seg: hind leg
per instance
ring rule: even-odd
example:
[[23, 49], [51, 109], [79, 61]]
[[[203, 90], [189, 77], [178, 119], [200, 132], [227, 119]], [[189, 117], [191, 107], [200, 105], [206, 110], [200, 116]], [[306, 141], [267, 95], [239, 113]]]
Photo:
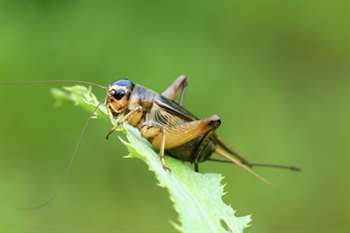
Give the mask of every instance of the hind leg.
[[[214, 130], [220, 126], [221, 122], [219, 117], [215, 115], [201, 120], [197, 120], [177, 125], [164, 128], [166, 136], [166, 140], [165, 149], [171, 149], [185, 144], [196, 138], [201, 137], [210, 131]], [[160, 148], [162, 140], [162, 134], [157, 134], [151, 138], [151, 142], [155, 148]], [[157, 125], [154, 126], [157, 127]]]
[[200, 141], [196, 147], [193, 151], [192, 155], [191, 156], [193, 165], [194, 163], [194, 168], [195, 172], [199, 172], [199, 162], [202, 156], [203, 156], [203, 152], [205, 153], [205, 151], [203, 151], [203, 143], [214, 133], [215, 129], [213, 129], [209, 131], [204, 135], [203, 136]]
[[187, 85], [187, 78], [185, 75], [181, 75], [162, 93], [162, 95], [170, 99], [175, 101], [178, 95], [180, 95], [180, 99], [179, 103], [182, 107], [183, 105], [185, 91], [185, 89]]
[[[164, 155], [166, 149], [171, 149], [183, 145], [192, 140], [196, 138], [201, 137], [205, 138], [219, 126], [221, 122], [218, 116], [215, 115], [208, 118], [202, 120], [198, 120], [181, 124], [168, 128], [153, 121], [145, 122], [140, 131], [142, 136], [147, 139], [152, 143], [155, 148], [159, 149], [160, 155], [160, 161], [162, 165], [165, 170], [171, 170], [165, 165]], [[195, 163], [198, 168], [198, 158]], [[198, 154], [200, 155], [199, 147], [198, 149]]]

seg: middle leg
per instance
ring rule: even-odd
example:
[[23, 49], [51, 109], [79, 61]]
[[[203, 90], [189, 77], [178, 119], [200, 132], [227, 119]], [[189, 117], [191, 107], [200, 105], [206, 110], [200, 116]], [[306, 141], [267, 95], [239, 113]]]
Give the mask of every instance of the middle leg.
[[171, 170], [170, 168], [166, 166], [165, 159], [165, 154], [166, 136], [166, 132], [164, 128], [160, 125], [156, 124], [155, 122], [149, 121], [150, 122], [145, 122], [140, 130], [142, 136], [147, 139], [153, 138], [157, 136], [159, 136], [161, 139], [159, 150], [160, 161], [163, 168], [165, 170], [169, 172], [171, 172]]

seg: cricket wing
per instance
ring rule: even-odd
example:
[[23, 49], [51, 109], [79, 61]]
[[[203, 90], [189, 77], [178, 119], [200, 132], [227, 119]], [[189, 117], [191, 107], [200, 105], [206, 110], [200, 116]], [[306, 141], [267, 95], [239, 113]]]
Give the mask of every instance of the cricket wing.
[[174, 131], [174, 133], [181, 133], [179, 132], [175, 132], [182, 130], [182, 127], [178, 127], [181, 125], [187, 120], [177, 114], [175, 114], [170, 110], [169, 112], [169, 109], [159, 105], [159, 104], [155, 102], [151, 112], [152, 120], [154, 122], [159, 126], [164, 128], [168, 131]]
[[186, 109], [174, 101], [171, 100], [161, 95], [160, 94], [159, 98], [155, 99], [155, 104], [156, 104], [163, 109], [168, 112], [186, 121], [190, 121], [197, 120], [199, 119]]

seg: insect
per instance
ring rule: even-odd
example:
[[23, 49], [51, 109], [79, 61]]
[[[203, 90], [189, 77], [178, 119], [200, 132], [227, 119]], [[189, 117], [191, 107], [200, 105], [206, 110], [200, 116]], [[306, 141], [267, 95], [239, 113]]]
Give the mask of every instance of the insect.
[[[267, 183], [267, 181], [252, 170], [253, 167], [266, 167], [286, 169], [294, 171], [300, 171], [298, 167], [274, 164], [253, 163], [237, 152], [231, 149], [221, 141], [215, 131], [221, 124], [220, 116], [215, 115], [202, 119], [198, 118], [184, 107], [184, 96], [187, 85], [187, 77], [181, 74], [163, 93], [158, 93], [150, 89], [134, 83], [130, 80], [124, 79], [113, 82], [108, 88], [98, 84], [86, 81], [67, 80], [32, 81], [16, 82], [17, 81], [0, 82], [1, 85], [25, 84], [50, 84], [69, 83], [82, 84], [99, 87], [107, 91], [106, 96], [105, 104], [110, 113], [116, 119], [116, 124], [106, 135], [107, 140], [124, 121], [140, 130], [141, 135], [151, 143], [155, 149], [159, 150], [160, 162], [165, 170], [171, 172], [171, 169], [167, 166], [164, 158], [166, 154], [183, 161], [187, 161], [193, 164], [195, 172], [199, 172], [199, 163], [206, 161], [210, 161], [228, 163], [234, 164], [250, 173], [259, 179]], [[65, 173], [64, 180], [67, 178], [73, 160], [78, 150], [82, 136], [86, 130], [87, 122], [82, 131], [76, 148]], [[221, 159], [216, 159], [212, 157], [215, 153], [223, 158]]]
[[[266, 181], [252, 170], [254, 166], [282, 168], [297, 171], [301, 169], [291, 166], [268, 164], [253, 163], [249, 161], [237, 152], [231, 149], [220, 140], [215, 131], [221, 124], [220, 116], [214, 115], [201, 120], [183, 107], [185, 89], [187, 85], [187, 76], [180, 76], [161, 94], [140, 85], [136, 84], [129, 80], [119, 80], [112, 83], [107, 90], [106, 105], [112, 115], [117, 119], [116, 124], [108, 133], [106, 138], [108, 138], [122, 122], [126, 122], [131, 125], [139, 129], [141, 135], [151, 143], [155, 149], [159, 150], [160, 162], [165, 170], [171, 172], [170, 168], [166, 165], [164, 157], [167, 154], [177, 159], [190, 162], [194, 165], [194, 171], [199, 172], [199, 163], [206, 161], [229, 162], [234, 164], [247, 171], [259, 179]], [[223, 158], [223, 160], [213, 159], [212, 154], [217, 154]], [[176, 101], [179, 96], [180, 101]]]

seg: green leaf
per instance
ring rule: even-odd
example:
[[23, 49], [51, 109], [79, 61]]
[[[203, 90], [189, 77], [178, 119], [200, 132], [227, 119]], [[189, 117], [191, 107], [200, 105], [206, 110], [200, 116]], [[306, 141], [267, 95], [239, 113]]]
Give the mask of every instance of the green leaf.
[[[250, 221], [250, 216], [241, 217], [237, 217], [234, 210], [223, 202], [222, 198], [224, 194], [224, 186], [221, 182], [223, 178], [221, 174], [203, 174], [194, 172], [193, 169], [184, 162], [168, 157], [166, 159], [167, 165], [171, 168], [172, 172], [170, 173], [164, 170], [160, 163], [158, 154], [152, 148], [151, 144], [141, 136], [138, 130], [129, 125], [124, 124], [121, 130], [121, 134], [126, 135], [127, 140], [120, 139], [127, 147], [129, 151], [129, 157], [140, 159], [146, 163], [149, 169], [155, 174], [160, 186], [168, 190], [170, 197], [179, 216], [179, 223], [173, 225], [182, 232], [190, 233], [195, 232], [226, 232], [241, 233], [248, 225]], [[88, 88], [80, 86], [75, 86], [62, 89], [53, 89], [52, 92], [58, 102], [69, 101], [91, 112], [95, 110], [99, 103], [97, 99]], [[106, 106], [100, 105], [95, 114], [97, 118], [110, 119], [113, 124], [114, 120], [109, 116]]]

